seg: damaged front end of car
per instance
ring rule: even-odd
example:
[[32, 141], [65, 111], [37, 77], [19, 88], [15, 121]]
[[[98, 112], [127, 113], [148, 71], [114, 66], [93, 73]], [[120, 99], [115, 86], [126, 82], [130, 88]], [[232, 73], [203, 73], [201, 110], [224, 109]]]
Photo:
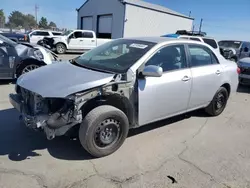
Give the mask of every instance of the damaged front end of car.
[[84, 117], [90, 110], [99, 105], [108, 104], [118, 107], [125, 112], [129, 119], [131, 124], [134, 124], [135, 110], [133, 105], [135, 101], [134, 94], [134, 82], [123, 80], [121, 75], [118, 75], [114, 80], [104, 85], [94, 88], [72, 94], [64, 98], [44, 98], [38, 94], [16, 85], [16, 94], [10, 94], [9, 96], [11, 104], [21, 113], [20, 118], [25, 124], [28, 127], [32, 129], [44, 131], [48, 139], [50, 140], [58, 136], [64, 135], [73, 127], [82, 123]]

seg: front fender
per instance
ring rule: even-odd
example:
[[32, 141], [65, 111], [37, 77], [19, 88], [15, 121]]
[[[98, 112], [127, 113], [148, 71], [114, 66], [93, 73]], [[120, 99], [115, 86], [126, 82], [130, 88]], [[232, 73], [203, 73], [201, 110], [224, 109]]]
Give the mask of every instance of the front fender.
[[64, 38], [54, 38], [54, 43], [55, 47], [58, 43], [63, 43], [66, 47], [68, 50], [68, 44], [66, 39]]
[[44, 58], [43, 61], [46, 65], [52, 64], [53, 58], [52, 60], [52, 56], [48, 53], [50, 52], [46, 51], [43, 47], [36, 46], [38, 47], [33, 47], [35, 48], [39, 50], [40, 50], [43, 55]]

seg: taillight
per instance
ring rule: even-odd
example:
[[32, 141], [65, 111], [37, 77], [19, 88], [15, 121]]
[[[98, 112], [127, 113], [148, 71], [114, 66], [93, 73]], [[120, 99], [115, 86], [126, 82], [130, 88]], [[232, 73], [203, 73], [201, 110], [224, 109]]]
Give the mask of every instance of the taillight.
[[24, 40], [27, 41], [27, 35], [24, 35]]
[[241, 70], [238, 66], [237, 71], [237, 73], [240, 74], [241, 72]]

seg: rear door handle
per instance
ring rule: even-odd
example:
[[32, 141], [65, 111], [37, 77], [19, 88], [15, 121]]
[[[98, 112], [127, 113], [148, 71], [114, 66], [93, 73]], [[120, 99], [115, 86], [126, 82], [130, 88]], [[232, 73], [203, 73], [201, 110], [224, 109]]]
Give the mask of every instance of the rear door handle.
[[84, 40], [79, 40], [82, 42]]
[[216, 72], [217, 75], [220, 75], [221, 73], [220, 69], [219, 71], [218, 69]]
[[186, 76], [185, 75], [182, 79], [182, 81], [187, 81], [191, 79], [190, 77]]

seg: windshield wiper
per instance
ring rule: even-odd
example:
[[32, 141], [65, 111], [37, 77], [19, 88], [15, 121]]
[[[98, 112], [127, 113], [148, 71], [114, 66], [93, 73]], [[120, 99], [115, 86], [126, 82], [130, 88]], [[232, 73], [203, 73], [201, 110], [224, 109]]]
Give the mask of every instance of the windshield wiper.
[[73, 59], [71, 59], [70, 62], [75, 65], [81, 67], [91, 70], [100, 72], [109, 73], [114, 73], [114, 72], [101, 69], [95, 68], [96, 67], [91, 67], [81, 64], [78, 63], [75, 58]]

